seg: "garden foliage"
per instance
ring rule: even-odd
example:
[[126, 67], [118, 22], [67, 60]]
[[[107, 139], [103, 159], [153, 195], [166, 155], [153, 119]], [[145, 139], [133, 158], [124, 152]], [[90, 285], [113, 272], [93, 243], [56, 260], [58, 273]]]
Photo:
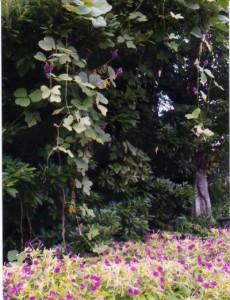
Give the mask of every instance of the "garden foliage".
[[25, 242], [36, 237], [44, 239], [48, 247], [61, 244], [65, 248], [69, 247], [79, 252], [102, 250], [115, 239], [122, 240], [141, 239], [152, 225], [160, 227], [182, 215], [191, 216], [191, 209], [194, 198], [193, 184], [197, 173], [197, 160], [207, 170], [215, 219], [228, 212], [228, 204], [222, 192], [227, 190], [228, 108], [228, 82], [226, 74], [228, 20], [227, 15], [228, 1], [222, 0], [214, 1], [210, 0], [182, 1], [85, 0], [81, 1], [57, 0], [3, 0], [2, 5], [3, 60], [3, 131], [4, 155], [3, 159], [4, 225], [4, 250], [24, 248]]

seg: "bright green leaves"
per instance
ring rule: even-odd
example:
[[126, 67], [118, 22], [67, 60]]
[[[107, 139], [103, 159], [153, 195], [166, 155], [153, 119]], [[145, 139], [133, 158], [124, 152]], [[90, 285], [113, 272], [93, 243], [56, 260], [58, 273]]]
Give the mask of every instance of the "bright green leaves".
[[60, 90], [61, 86], [59, 85], [54, 86], [54, 87], [50, 89], [46, 86], [45, 85], [41, 86], [42, 95], [42, 99], [43, 97], [44, 99], [49, 98], [49, 101], [52, 102], [61, 102], [61, 96], [60, 98], [61, 93]]
[[15, 103], [20, 106], [23, 107], [28, 107], [31, 103], [32, 102], [39, 102], [41, 99], [42, 101], [42, 94], [40, 90], [36, 90], [31, 93], [28, 96], [27, 90], [24, 88], [19, 88], [14, 92], [14, 96], [16, 97]]
[[73, 122], [74, 119], [72, 115], [69, 115], [68, 117], [63, 120], [63, 126], [69, 130], [70, 131], [72, 131], [72, 126], [70, 126]]
[[197, 119], [199, 116], [201, 111], [200, 108], [196, 108], [191, 114], [187, 114], [184, 116], [188, 119]]
[[207, 77], [204, 72], [201, 72], [200, 81], [203, 86], [207, 81]]
[[[46, 37], [41, 41], [39, 41], [38, 46], [39, 44], [40, 48], [46, 51], [50, 51], [56, 48], [55, 42], [53, 38], [51, 37]], [[41, 56], [42, 55], [39, 55], [39, 59]]]
[[129, 48], [137, 49], [136, 46], [133, 41], [134, 39], [134, 37], [130, 35], [126, 34], [122, 35], [124, 36], [118, 36], [117, 41], [119, 43], [124, 43], [125, 41], [127, 48]]
[[140, 12], [134, 12], [129, 14], [129, 19], [131, 20], [135, 20], [139, 22], [146, 22], [148, 20], [146, 16]]
[[16, 261], [17, 259], [18, 251], [16, 250], [10, 250], [12, 251], [8, 251], [7, 256], [8, 261], [13, 262], [11, 261]]
[[74, 3], [70, 0], [65, 0], [63, 7], [64, 7], [69, 11], [85, 18], [92, 21], [92, 25], [97, 28], [98, 27], [102, 27], [106, 26], [106, 21], [104, 17], [102, 15], [106, 14], [108, 12], [112, 9], [112, 6], [108, 4], [106, 0], [93, 0], [95, 1], [87, 0], [81, 1]]

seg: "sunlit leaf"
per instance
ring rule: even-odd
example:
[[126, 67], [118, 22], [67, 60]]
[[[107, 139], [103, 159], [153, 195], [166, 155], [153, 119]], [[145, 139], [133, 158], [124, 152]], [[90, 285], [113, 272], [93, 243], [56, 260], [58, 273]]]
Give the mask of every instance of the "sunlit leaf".
[[41, 52], [37, 52], [39, 53], [35, 53], [37, 54], [33, 57], [39, 61], [46, 61], [47, 59], [45, 55]]
[[41, 90], [38, 90], [38, 89], [34, 91], [30, 94], [29, 93], [29, 98], [30, 98], [32, 102], [37, 102], [41, 101], [43, 97], [42, 98], [42, 94]]
[[99, 105], [97, 106], [98, 108], [105, 117], [106, 115], [108, 110], [105, 106]]
[[199, 116], [201, 111], [200, 108], [196, 108], [191, 114], [187, 114], [184, 116], [188, 119], [197, 119]]
[[183, 15], [182, 17], [181, 14], [175, 14], [172, 12], [170, 12], [170, 14], [173, 18], [178, 19], [184, 19]]
[[38, 44], [40, 47], [41, 48], [46, 51], [51, 51], [51, 50], [56, 48], [55, 42], [53, 38], [51, 37], [45, 37], [41, 42], [40, 40]]

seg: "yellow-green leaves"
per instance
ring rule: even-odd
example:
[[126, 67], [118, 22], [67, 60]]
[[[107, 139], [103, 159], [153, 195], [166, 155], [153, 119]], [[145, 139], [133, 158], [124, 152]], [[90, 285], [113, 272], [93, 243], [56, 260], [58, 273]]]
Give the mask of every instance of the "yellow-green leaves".
[[196, 108], [191, 114], [187, 114], [184, 116], [188, 119], [197, 119], [199, 116], [201, 111], [200, 108]]
[[43, 85], [42, 87], [41, 85], [42, 97], [43, 98], [49, 98], [49, 101], [52, 102], [61, 102], [61, 96], [60, 98], [61, 93], [60, 90], [61, 86], [59, 85], [54, 86], [53, 88], [49, 89], [47, 86]]

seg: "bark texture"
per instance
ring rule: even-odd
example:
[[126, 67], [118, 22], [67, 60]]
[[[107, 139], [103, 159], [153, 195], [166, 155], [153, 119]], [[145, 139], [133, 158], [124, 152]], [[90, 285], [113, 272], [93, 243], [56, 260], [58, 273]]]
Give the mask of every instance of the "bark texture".
[[210, 215], [211, 217], [212, 211], [211, 204], [208, 187], [208, 180], [207, 175], [208, 165], [208, 158], [206, 154], [204, 149], [201, 148], [197, 150], [194, 163], [195, 163], [195, 170], [196, 170], [194, 186], [195, 193], [195, 197], [193, 205], [193, 215], [195, 218], [200, 216], [203, 215]]

